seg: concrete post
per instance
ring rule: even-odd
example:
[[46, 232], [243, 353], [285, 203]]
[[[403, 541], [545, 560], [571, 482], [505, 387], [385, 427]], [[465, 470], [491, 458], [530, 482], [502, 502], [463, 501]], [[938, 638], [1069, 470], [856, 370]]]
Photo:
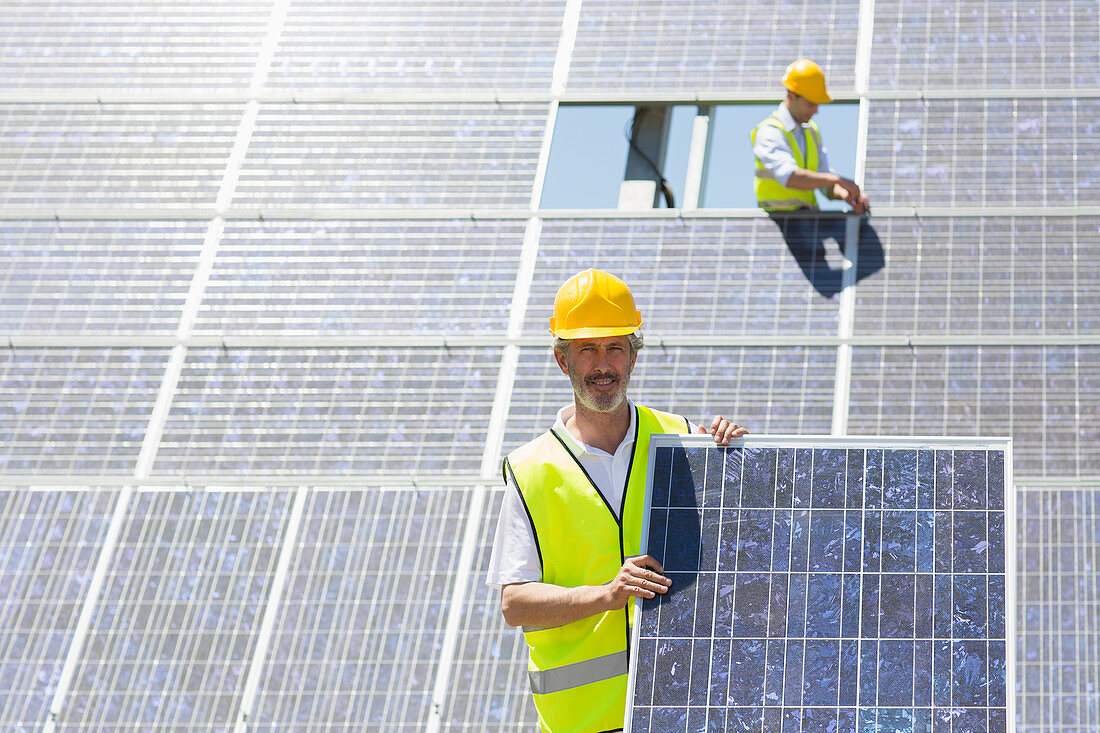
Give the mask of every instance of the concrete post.
[[655, 208], [661, 199], [660, 178], [652, 166], [662, 171], [671, 117], [671, 108], [666, 106], [638, 106], [635, 112], [632, 140], [633, 144], [629, 149], [624, 179], [621, 185], [618, 206], [619, 210], [642, 210]]

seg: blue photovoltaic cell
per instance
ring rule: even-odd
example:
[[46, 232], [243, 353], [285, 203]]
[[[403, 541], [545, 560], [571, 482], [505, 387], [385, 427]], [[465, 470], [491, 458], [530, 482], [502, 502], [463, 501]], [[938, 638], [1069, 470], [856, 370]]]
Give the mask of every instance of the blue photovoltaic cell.
[[819, 444], [762, 438], [724, 449], [704, 439], [658, 438], [654, 445], [647, 552], [660, 561], [673, 584], [669, 594], [639, 605], [632, 672], [633, 706], [628, 718], [630, 731], [978, 731], [1007, 733], [1012, 710], [1008, 695], [1011, 644], [1006, 561], [1011, 558], [1005, 507], [1007, 441], [962, 440], [930, 446], [913, 443], [822, 440]]

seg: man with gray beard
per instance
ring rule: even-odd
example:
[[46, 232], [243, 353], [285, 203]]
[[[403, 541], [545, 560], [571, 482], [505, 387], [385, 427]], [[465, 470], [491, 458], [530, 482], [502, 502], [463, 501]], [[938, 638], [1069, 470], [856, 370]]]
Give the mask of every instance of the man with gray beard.
[[[508, 455], [503, 466], [506, 489], [488, 572], [487, 584], [500, 588], [502, 612], [508, 625], [523, 627], [530, 654], [529, 677], [542, 730], [597, 732], [623, 728], [633, 599], [665, 594], [671, 584], [656, 559], [639, 553], [650, 436], [661, 433], [690, 433], [693, 429], [688, 419], [635, 404], [626, 397], [629, 381], [643, 342], [639, 329], [643, 322], [626, 284], [609, 273], [589, 269], [569, 279], [558, 291], [550, 324], [557, 364], [573, 385], [574, 403], [559, 410], [554, 428]], [[748, 432], [718, 415], [708, 425], [697, 428], [723, 446]]]

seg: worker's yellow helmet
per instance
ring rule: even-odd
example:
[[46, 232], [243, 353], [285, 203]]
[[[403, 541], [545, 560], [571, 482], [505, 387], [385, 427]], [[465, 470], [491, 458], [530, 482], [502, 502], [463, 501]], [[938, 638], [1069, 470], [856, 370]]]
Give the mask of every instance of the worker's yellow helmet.
[[788, 66], [782, 80], [785, 87], [789, 90], [817, 104], [825, 104], [833, 102], [826, 90], [825, 76], [820, 66], [808, 59], [803, 58], [795, 61]]
[[641, 315], [636, 308], [634, 299], [629, 289], [623, 281], [611, 274], [593, 269], [589, 269], [570, 278], [558, 290], [554, 304], [554, 313], [550, 320], [550, 332], [561, 339], [594, 338], [634, 334], [642, 324]]

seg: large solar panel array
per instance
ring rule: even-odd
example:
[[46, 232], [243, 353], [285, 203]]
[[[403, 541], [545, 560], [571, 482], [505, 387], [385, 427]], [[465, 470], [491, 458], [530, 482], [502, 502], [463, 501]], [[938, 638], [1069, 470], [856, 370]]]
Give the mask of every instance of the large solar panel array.
[[658, 560], [673, 583], [668, 592], [638, 605], [631, 679], [630, 731], [719, 730], [977, 730], [1007, 733], [1013, 710], [1012, 538], [1004, 532], [1015, 505], [1006, 502], [1008, 443], [953, 439], [938, 442], [748, 438], [726, 449], [704, 438], [663, 438], [653, 440], [644, 550]]
[[[1097, 97], [1098, 13], [1095, 3], [1009, 0], [766, 2], [746, 6], [709, 0], [491, 0], [181, 2], [11, 0], [0, 29], [0, 473], [0, 727], [7, 729], [287, 729], [310, 717], [317, 729], [530, 730], [535, 716], [525, 685], [523, 637], [503, 624], [483, 576], [500, 496], [499, 457], [548, 426], [570, 389], [548, 354], [546, 319], [557, 284], [585, 266], [613, 270], [633, 286], [648, 336], [631, 388], [642, 402], [700, 419], [721, 411], [762, 434], [1012, 435], [1018, 491], [1017, 730], [1065, 733], [1100, 729], [1100, 537], [1097, 533], [1100, 325]], [[771, 221], [755, 210], [537, 211], [560, 104], [761, 102], [778, 98], [778, 75], [796, 53], [821, 62], [835, 97], [861, 103], [867, 129], [824, 133], [854, 136], [875, 215], [857, 226], [835, 217], [800, 225]], [[369, 587], [399, 577], [404, 590]]]

